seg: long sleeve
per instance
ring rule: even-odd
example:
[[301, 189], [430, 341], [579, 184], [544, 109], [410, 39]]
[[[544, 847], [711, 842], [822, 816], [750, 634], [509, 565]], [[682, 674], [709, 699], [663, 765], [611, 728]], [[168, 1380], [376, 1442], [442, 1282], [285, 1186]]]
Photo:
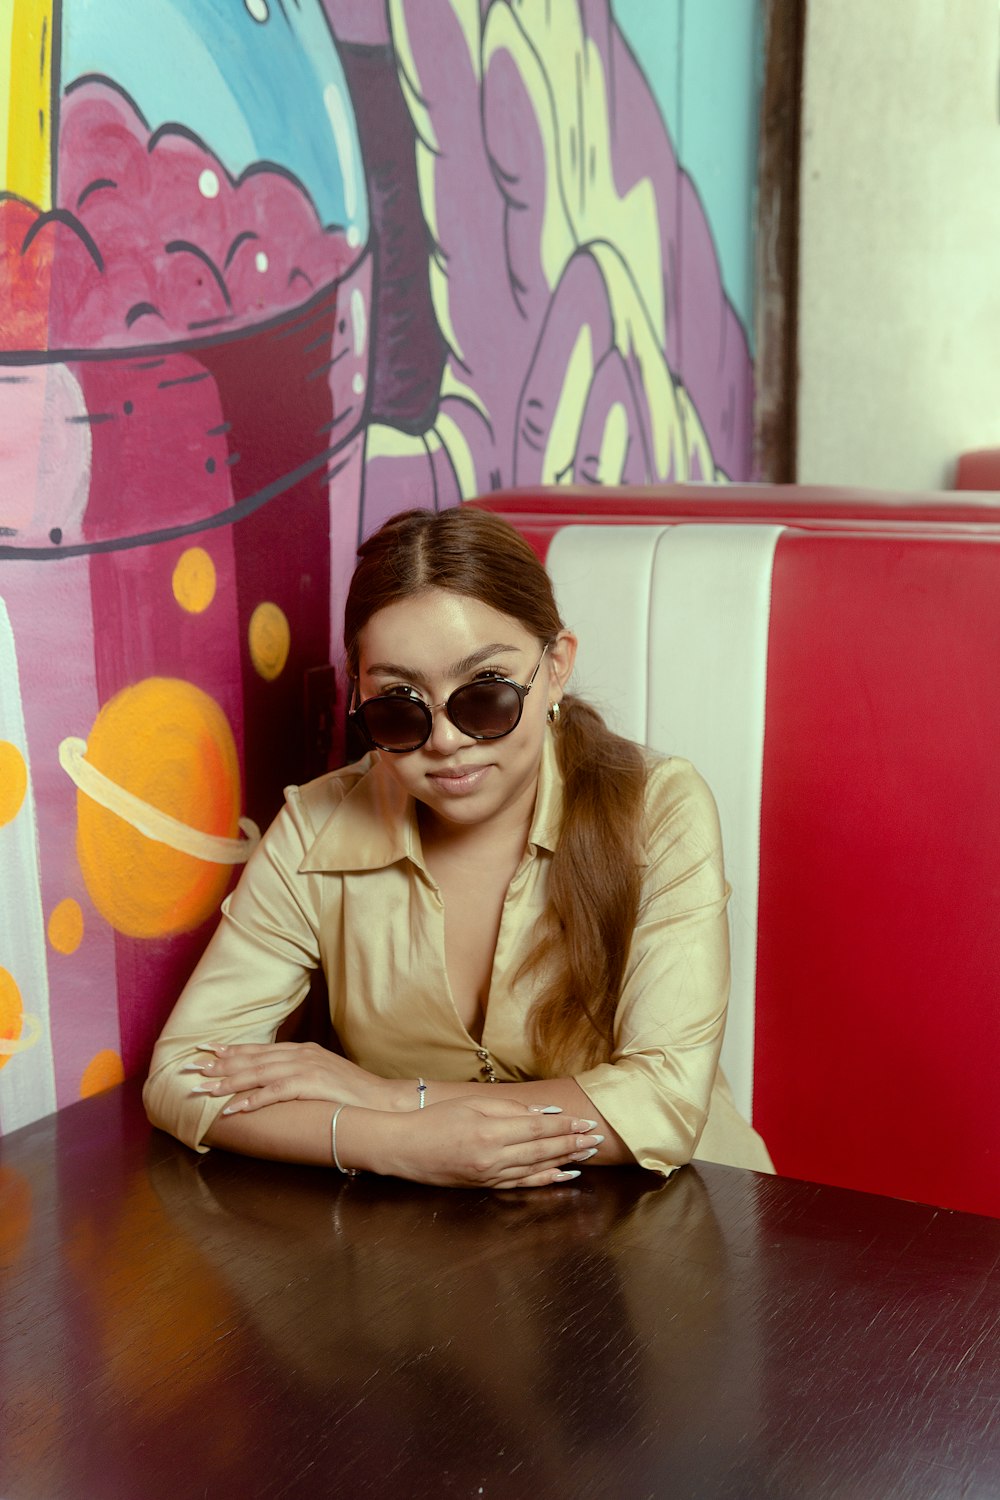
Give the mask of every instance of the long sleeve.
[[288, 788], [285, 805], [255, 851], [238, 886], [223, 905], [220, 925], [174, 1008], [155, 1049], [143, 1099], [152, 1122], [202, 1151], [201, 1140], [226, 1101], [190, 1093], [194, 1076], [180, 1070], [195, 1060], [198, 1043], [271, 1042], [280, 1024], [304, 1000], [313, 970], [319, 965], [318, 919], [321, 875], [300, 874], [299, 867], [316, 833], [298, 788]]
[[712, 1108], [712, 1156], [768, 1169], [768, 1158], [760, 1138], [736, 1112], [718, 1066], [728, 1000], [730, 975], [726, 884], [717, 811], [708, 786], [690, 764], [674, 757], [653, 767], [647, 792], [646, 859], [640, 908], [615, 1021], [615, 1049], [611, 1060], [576, 1076], [579, 1084], [645, 1167], [668, 1173], [694, 1156]]

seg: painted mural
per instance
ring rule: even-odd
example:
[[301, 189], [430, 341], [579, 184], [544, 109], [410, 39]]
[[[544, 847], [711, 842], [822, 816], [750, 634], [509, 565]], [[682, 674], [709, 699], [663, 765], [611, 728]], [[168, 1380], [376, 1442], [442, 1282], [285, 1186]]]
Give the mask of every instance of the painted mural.
[[325, 769], [305, 686], [328, 683], [357, 538], [407, 503], [442, 507], [504, 485], [748, 478], [751, 463], [752, 365], [745, 330], [724, 289], [711, 231], [694, 182], [681, 168], [659, 102], [607, 0], [238, 0], [0, 0], [0, 1129], [9, 1130], [144, 1067], [156, 1033], [207, 938], [220, 900], [280, 802], [282, 785]]

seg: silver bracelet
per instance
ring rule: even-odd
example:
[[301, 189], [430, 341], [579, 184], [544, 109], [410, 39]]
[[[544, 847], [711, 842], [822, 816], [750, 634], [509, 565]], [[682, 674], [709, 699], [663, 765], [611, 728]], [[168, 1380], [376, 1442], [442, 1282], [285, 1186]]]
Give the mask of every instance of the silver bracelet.
[[418, 1109], [424, 1109], [426, 1101], [426, 1092], [427, 1086], [425, 1080], [420, 1076], [417, 1081], [418, 1097], [419, 1100]]
[[340, 1113], [345, 1106], [342, 1102], [336, 1109], [332, 1117], [331, 1126], [331, 1138], [332, 1156], [334, 1164], [341, 1173], [350, 1177], [359, 1176], [358, 1169], [344, 1167], [339, 1158], [337, 1147], [337, 1124]]

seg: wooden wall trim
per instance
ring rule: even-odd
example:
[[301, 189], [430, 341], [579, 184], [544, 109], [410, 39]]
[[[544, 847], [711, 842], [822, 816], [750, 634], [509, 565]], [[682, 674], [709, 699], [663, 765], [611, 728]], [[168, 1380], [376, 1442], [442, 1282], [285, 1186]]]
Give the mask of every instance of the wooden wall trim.
[[764, 0], [765, 66], [761, 106], [758, 181], [755, 333], [756, 339], [754, 464], [755, 478], [772, 483], [790, 483], [796, 480], [796, 431], [798, 262], [802, 95], [806, 0]]

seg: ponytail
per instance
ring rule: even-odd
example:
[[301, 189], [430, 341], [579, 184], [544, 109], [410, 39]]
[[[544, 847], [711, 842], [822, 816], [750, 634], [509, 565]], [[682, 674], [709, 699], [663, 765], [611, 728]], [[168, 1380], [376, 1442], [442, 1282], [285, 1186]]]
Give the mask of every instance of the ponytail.
[[613, 1051], [615, 1016], [640, 900], [640, 836], [647, 766], [639, 746], [610, 731], [597, 711], [576, 697], [566, 695], [554, 733], [564, 799], [562, 827], [550, 869], [548, 898], [541, 940], [525, 966], [527, 970], [550, 965], [555, 973], [534, 1004], [530, 1019], [531, 1040], [540, 1068], [550, 1076], [582, 1059], [587, 1066], [608, 1058]]

